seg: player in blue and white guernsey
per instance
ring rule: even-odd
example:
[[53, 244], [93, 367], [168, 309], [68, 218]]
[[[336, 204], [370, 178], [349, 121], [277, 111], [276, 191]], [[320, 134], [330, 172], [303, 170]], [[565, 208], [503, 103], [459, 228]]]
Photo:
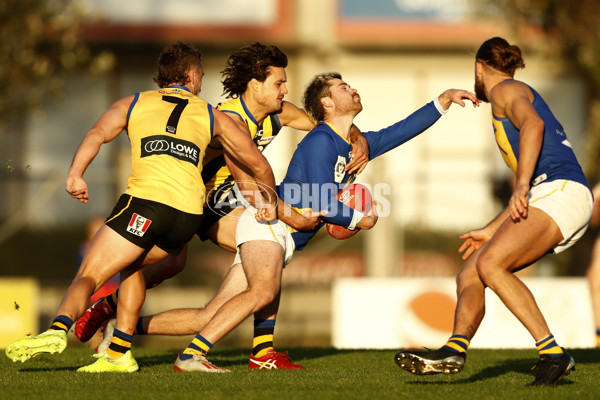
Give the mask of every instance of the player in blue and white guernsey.
[[540, 358], [535, 367], [536, 377], [530, 386], [552, 385], [571, 371], [575, 363], [573, 359], [555, 340], [531, 292], [513, 273], [530, 265], [548, 253], [558, 253], [573, 245], [585, 232], [592, 213], [593, 199], [585, 177], [562, 127], [540, 95], [531, 86], [513, 79], [515, 69], [524, 67], [520, 49], [501, 38], [495, 37], [484, 42], [477, 52], [475, 66], [475, 89], [478, 99], [491, 103], [493, 125], [497, 144], [504, 159], [516, 176], [514, 189], [507, 208], [484, 228], [471, 231], [461, 236], [465, 241], [459, 249], [466, 261], [457, 278], [457, 302], [452, 336], [441, 349], [429, 351], [406, 351], [398, 353], [395, 360], [400, 367], [418, 375], [460, 372], [463, 368], [468, 347], [484, 316], [485, 310], [485, 287], [491, 288], [531, 334], [535, 342]]
[[[302, 141], [294, 154], [285, 177], [278, 190], [279, 195], [283, 201], [299, 209], [327, 210], [328, 214], [323, 217], [325, 221], [355, 229], [371, 229], [376, 223], [375, 203], [366, 214], [348, 208], [336, 199], [339, 188], [354, 178], [344, 170], [350, 159], [351, 146], [349, 137], [354, 118], [362, 109], [361, 99], [356, 90], [343, 81], [339, 73], [326, 73], [315, 77], [306, 90], [304, 98], [305, 110], [319, 123]], [[218, 372], [211, 363], [208, 369], [206, 355], [212, 346], [249, 316], [269, 304], [279, 295], [283, 268], [290, 260], [295, 249], [302, 249], [323, 224], [309, 232], [294, 232], [282, 221], [267, 223], [255, 222], [257, 211], [249, 206], [243, 213], [238, 223], [236, 231], [237, 252], [234, 264], [241, 263], [248, 283], [248, 288], [225, 303], [192, 341], [183, 353], [194, 352], [196, 357], [183, 363], [179, 357], [175, 364], [176, 368], [189, 371]], [[463, 98], [470, 99], [475, 105], [479, 103], [473, 93], [453, 89], [445, 92], [436, 99], [415, 112], [405, 120], [380, 131], [363, 133], [369, 144], [371, 159], [396, 147], [419, 134], [435, 123], [453, 101], [464, 106]], [[332, 190], [321, 190], [326, 187]]]

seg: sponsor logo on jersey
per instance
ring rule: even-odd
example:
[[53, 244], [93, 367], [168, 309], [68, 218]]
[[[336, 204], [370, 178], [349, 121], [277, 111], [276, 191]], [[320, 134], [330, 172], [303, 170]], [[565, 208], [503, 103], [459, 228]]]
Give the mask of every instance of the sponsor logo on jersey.
[[273, 136], [270, 136], [262, 138], [255, 143], [260, 146], [265, 146], [269, 144], [275, 137]]
[[145, 233], [152, 222], [152, 221], [134, 212], [127, 227], [126, 231], [138, 236], [142, 237]]
[[153, 155], [170, 155], [180, 160], [189, 162], [198, 167], [200, 156], [200, 148], [192, 142], [182, 140], [168, 136], [160, 135], [156, 135], [143, 138], [141, 142], [141, 158]]
[[261, 126], [257, 131], [254, 137], [254, 141], [257, 145], [259, 142], [262, 138], [264, 131], [261, 124]]
[[334, 168], [334, 181], [337, 183], [341, 183], [345, 175], [346, 159], [345, 157], [341, 156], [338, 155], [338, 158]]

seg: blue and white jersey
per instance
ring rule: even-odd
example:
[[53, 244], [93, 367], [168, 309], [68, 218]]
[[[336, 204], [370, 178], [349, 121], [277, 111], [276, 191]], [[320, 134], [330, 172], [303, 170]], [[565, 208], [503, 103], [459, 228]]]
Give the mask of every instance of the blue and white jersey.
[[[532, 92], [534, 97], [532, 105], [544, 123], [543, 143], [531, 181], [532, 186], [545, 181], [549, 182], [560, 178], [577, 182], [589, 187], [580, 165], [567, 138], [563, 128], [541, 96], [532, 88], [528, 86]], [[519, 131], [508, 118], [501, 118], [491, 114], [496, 142], [504, 160], [511, 170], [516, 174], [519, 155]]]
[[[299, 144], [293, 156], [284, 179], [278, 187], [278, 194], [280, 198], [300, 212], [310, 210], [315, 211], [328, 210], [329, 214], [323, 218], [327, 222], [347, 227], [352, 224], [354, 211], [336, 199], [337, 193], [344, 187], [354, 181], [355, 176], [347, 173], [344, 169], [351, 159], [352, 145], [341, 136], [332, 125], [321, 121]], [[370, 160], [406, 142], [424, 131], [436, 122], [441, 115], [432, 101], [403, 120], [381, 130], [363, 133], [369, 145]], [[296, 249], [300, 251], [324, 224], [311, 231], [295, 231], [291, 229]]]

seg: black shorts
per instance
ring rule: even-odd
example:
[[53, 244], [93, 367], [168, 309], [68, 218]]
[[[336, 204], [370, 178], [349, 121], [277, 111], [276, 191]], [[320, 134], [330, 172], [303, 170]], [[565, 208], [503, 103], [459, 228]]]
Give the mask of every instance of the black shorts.
[[232, 188], [236, 181], [226, 181], [219, 186], [218, 190], [213, 190], [209, 192], [203, 212], [204, 217], [197, 232], [198, 237], [203, 241], [208, 240], [208, 230], [221, 218], [232, 212], [235, 208], [244, 207], [243, 203], [237, 198], [236, 193]]
[[155, 245], [173, 256], [179, 254], [185, 245], [193, 236], [202, 222], [203, 216], [183, 212], [161, 203], [134, 197], [124, 193], [119, 199], [116, 205], [105, 223], [112, 229], [132, 243], [149, 251]]

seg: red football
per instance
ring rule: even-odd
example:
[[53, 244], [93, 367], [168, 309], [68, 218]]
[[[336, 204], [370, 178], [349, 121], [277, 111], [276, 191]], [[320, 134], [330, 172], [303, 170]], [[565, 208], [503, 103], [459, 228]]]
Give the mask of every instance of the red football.
[[[350, 208], [363, 212], [367, 212], [371, 207], [372, 200], [370, 190], [362, 184], [352, 184], [347, 186], [339, 192], [336, 198]], [[337, 239], [346, 239], [356, 234], [361, 229], [350, 230], [341, 226], [328, 223], [326, 225], [328, 234]]]

